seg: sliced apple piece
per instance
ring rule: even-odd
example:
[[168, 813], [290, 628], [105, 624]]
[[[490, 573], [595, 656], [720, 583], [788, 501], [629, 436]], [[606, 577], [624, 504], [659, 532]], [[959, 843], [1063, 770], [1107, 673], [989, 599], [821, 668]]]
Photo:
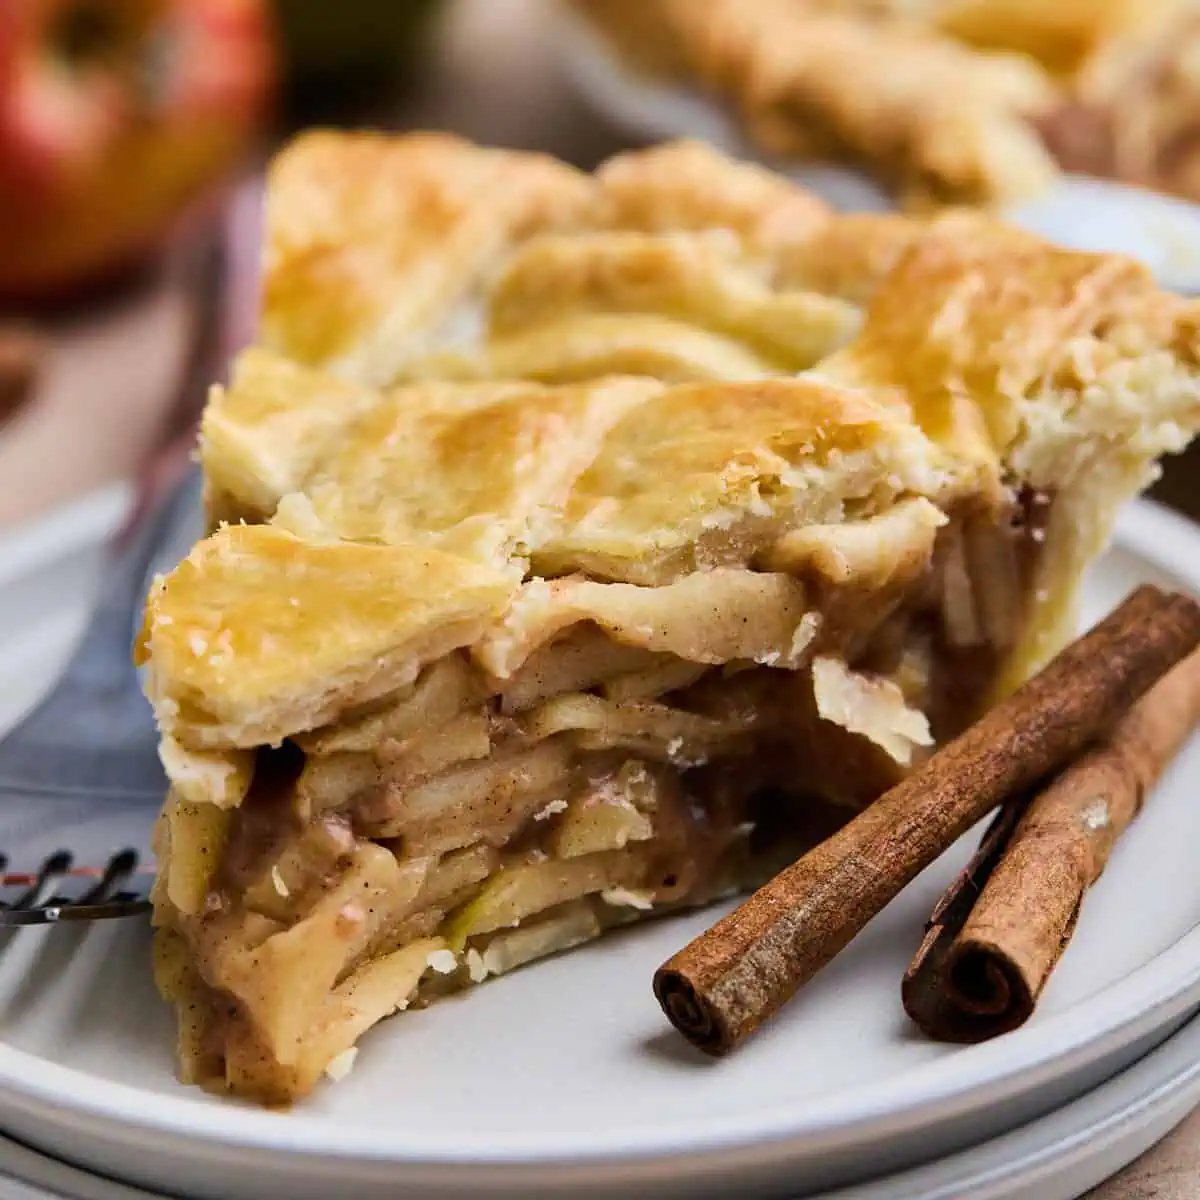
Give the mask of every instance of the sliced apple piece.
[[506, 868], [494, 877], [473, 900], [453, 916], [444, 935], [451, 949], [461, 950], [470, 938], [505, 928], [514, 928], [530, 916], [586, 895], [617, 887], [633, 888], [640, 885], [646, 873], [646, 858], [630, 850], [602, 852], [565, 861], [550, 860]]

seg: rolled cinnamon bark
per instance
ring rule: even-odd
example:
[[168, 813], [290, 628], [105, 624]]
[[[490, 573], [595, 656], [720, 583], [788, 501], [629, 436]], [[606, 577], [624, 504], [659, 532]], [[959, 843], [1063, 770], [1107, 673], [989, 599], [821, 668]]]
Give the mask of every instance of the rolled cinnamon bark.
[[654, 978], [654, 991], [668, 1019], [697, 1047], [716, 1056], [731, 1051], [831, 960], [906, 884], [998, 804], [1021, 793], [1077, 754], [1200, 642], [1200, 605], [1187, 597], [1143, 586], [1089, 633], [1062, 651], [1047, 667], [837, 833], [776, 876], [748, 900], [660, 967]]
[[1116, 724], [1110, 734], [1030, 801], [1007, 804], [973, 860], [937, 906], [923, 942], [904, 979], [901, 997], [910, 1016], [929, 1036], [942, 1041], [977, 1042], [1014, 1029], [1029, 1019], [1048, 979], [1070, 940], [1087, 890], [1101, 874], [1117, 840], [1139, 812], [1151, 787], [1200, 720], [1200, 653], [1194, 653], [1176, 667]]

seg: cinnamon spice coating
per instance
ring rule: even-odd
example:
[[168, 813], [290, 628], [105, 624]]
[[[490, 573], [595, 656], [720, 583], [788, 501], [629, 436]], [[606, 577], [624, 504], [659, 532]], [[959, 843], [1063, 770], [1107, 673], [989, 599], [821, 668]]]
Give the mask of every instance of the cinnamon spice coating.
[[1127, 706], [1200, 642], [1200, 604], [1146, 585], [1091, 631], [1068, 647], [1039, 674], [825, 842], [779, 874], [751, 898], [659, 968], [654, 980], [654, 991], [669, 1020], [697, 1047], [713, 1055], [727, 1054], [752, 1033], [840, 951], [899, 891], [993, 807], [1028, 787], [1077, 754]]
[[1100, 876], [1118, 839], [1141, 810], [1150, 789], [1200, 719], [1200, 654], [1193, 654], [1176, 667], [1122, 718], [1103, 741], [1070, 766], [1025, 807], [1014, 803], [985, 867], [970, 880], [970, 895], [979, 895], [972, 906], [940, 905], [929, 934], [906, 976], [902, 993], [907, 1012], [928, 1035], [943, 1041], [977, 1042], [1018, 1027], [1032, 1015], [1040, 994], [1072, 936], [1087, 890]]

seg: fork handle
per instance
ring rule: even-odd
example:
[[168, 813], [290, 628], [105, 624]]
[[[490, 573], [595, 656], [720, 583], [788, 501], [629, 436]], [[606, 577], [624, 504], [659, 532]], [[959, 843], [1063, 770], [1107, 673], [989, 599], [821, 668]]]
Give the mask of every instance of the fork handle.
[[52, 692], [0, 744], [0, 787], [15, 782], [15, 790], [88, 791], [97, 794], [163, 794], [166, 780], [157, 756], [157, 732], [131, 660], [130, 648], [141, 613], [142, 592], [157, 559], [168, 570], [182, 537], [199, 518], [200, 471], [188, 466], [186, 456], [178, 456], [168, 464], [165, 460], [155, 480], [145, 482], [141, 516], [114, 548], [103, 575], [97, 603], [77, 649]]

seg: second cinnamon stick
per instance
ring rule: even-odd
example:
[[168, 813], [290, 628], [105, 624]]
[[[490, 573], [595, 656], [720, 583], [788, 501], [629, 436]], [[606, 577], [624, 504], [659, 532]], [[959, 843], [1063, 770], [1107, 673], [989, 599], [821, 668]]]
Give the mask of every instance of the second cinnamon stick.
[[1200, 644], [1200, 607], [1191, 598], [1143, 586], [1089, 633], [1065, 649], [1046, 668], [837, 833], [774, 878], [737, 909], [659, 968], [653, 990], [670, 1021], [695, 1045], [712, 1055], [730, 1052], [830, 961], [906, 884], [999, 803], [1022, 792], [1075, 756], [1164, 674]]
[[1072, 935], [1085, 894], [1104, 869], [1114, 844], [1139, 812], [1149, 790], [1200, 719], [1200, 651], [1177, 666], [1124, 716], [1103, 741], [1070, 765], [1029, 803], [1009, 803], [986, 836], [978, 854], [938, 905], [923, 942], [903, 981], [902, 996], [907, 1013], [924, 1032], [941, 1041], [977, 1042], [1017, 1028], [1032, 1015], [1039, 996]]

